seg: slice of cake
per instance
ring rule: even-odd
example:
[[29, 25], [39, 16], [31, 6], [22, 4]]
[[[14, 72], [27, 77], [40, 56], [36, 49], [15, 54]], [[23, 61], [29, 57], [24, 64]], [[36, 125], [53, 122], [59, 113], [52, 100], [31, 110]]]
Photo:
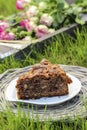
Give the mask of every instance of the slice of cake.
[[21, 75], [17, 81], [16, 89], [17, 91], [17, 95], [18, 99], [37, 99], [43, 97], [47, 97], [58, 96], [65, 95], [69, 93], [68, 86], [72, 81], [66, 74], [64, 70], [60, 68], [60, 66], [59, 65], [50, 63], [48, 60], [44, 59], [38, 64], [36, 64], [31, 68], [32, 69], [28, 71], [30, 72], [27, 72]]

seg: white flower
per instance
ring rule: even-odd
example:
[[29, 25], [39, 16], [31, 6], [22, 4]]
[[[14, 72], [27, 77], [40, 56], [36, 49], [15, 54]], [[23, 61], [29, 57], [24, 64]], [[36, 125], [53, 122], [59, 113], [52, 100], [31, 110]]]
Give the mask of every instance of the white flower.
[[46, 9], [47, 7], [47, 3], [45, 2], [40, 2], [39, 5], [39, 9], [42, 11]]
[[35, 23], [37, 23], [39, 21], [38, 17], [34, 16], [36, 17], [31, 17], [29, 20]]
[[26, 12], [27, 17], [29, 18], [37, 15], [39, 12], [38, 8], [35, 6], [30, 6], [28, 10]]
[[48, 32], [48, 27], [44, 25], [40, 25], [38, 26], [37, 26], [35, 30], [36, 34], [37, 39], [38, 38], [42, 37], [50, 32]]
[[29, 3], [33, 0], [25, 0], [25, 2]]
[[48, 26], [51, 26], [54, 20], [53, 21], [53, 17], [46, 13], [42, 15], [40, 21], [40, 23]]

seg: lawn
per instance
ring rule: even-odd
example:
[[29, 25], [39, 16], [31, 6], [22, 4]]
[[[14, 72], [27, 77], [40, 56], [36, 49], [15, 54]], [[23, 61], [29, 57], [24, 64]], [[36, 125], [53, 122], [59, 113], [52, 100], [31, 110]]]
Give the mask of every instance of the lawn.
[[71, 37], [66, 34], [62, 34], [62, 37], [58, 36], [53, 40], [49, 41], [49, 46], [45, 46], [45, 48], [42, 54], [39, 49], [39, 52], [38, 50], [37, 52], [35, 48], [32, 49], [32, 55], [31, 57], [25, 53], [24, 56], [25, 54], [25, 59], [14, 59], [14, 58], [12, 55], [10, 58], [6, 58], [3, 60], [1, 60], [0, 65], [0, 73], [4, 72], [6, 70], [11, 68], [22, 67], [34, 64], [35, 63], [39, 63], [42, 58], [46, 58], [50, 60], [51, 62], [61, 64], [73, 65], [87, 67], [87, 50], [86, 52], [87, 48], [87, 30], [83, 27], [82, 31], [81, 32], [77, 29], [76, 33], [77, 37], [76, 39], [75, 39]]
[[[38, 63], [41, 59], [45, 58], [49, 59], [52, 63], [62, 64], [78, 66], [82, 66], [87, 68], [87, 31], [85, 27], [83, 26], [82, 30], [79, 31], [77, 28], [76, 35], [76, 39], [75, 39], [71, 37], [66, 34], [62, 34], [61, 38], [60, 36], [55, 37], [55, 39], [51, 40], [49, 46], [45, 46], [43, 53], [34, 49], [33, 48], [32, 55], [34, 56], [30, 57], [30, 55], [25, 55], [25, 59], [15, 59], [13, 55], [9, 58], [5, 58], [4, 60], [0, 60], [0, 73], [2, 73], [8, 69], [13, 68], [25, 67], [26, 66], [33, 65], [34, 63]], [[17, 130], [21, 129], [22, 130], [87, 130], [87, 120], [82, 118], [78, 118], [78, 116], [74, 122], [71, 118], [68, 122], [64, 121], [56, 122], [58, 121], [52, 122], [50, 122], [50, 120], [47, 122], [39, 122], [37, 118], [37, 120], [35, 123], [34, 120], [35, 119], [29, 120], [29, 114], [28, 116], [23, 113], [23, 118], [21, 114], [20, 108], [18, 108], [18, 114], [16, 117], [9, 107], [8, 108], [8, 109], [2, 113], [0, 113], [0, 130]], [[15, 0], [8, 0], [6, 3], [6, 0], [0, 0], [0, 12], [2, 12], [1, 15], [3, 15], [7, 16], [16, 12], [15, 5]]]
[[[17, 12], [15, 4], [15, 0], [7, 0], [9, 1], [4, 0], [0, 0], [0, 15], [2, 15], [7, 16]], [[1, 14], [1, 12], [2, 12], [2, 13]]]

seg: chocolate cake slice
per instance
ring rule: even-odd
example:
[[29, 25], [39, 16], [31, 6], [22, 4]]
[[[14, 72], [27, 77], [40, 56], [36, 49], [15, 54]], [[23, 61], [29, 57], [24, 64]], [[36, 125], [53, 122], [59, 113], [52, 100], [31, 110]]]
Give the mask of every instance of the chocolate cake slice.
[[21, 75], [17, 81], [16, 89], [17, 91], [17, 95], [18, 99], [37, 99], [43, 97], [47, 97], [58, 96], [65, 95], [69, 93], [68, 86], [72, 81], [66, 74], [64, 70], [60, 68], [60, 66], [59, 65], [50, 63], [48, 60], [44, 59], [38, 64], [36, 64], [31, 68], [32, 69], [28, 71], [30, 72], [27, 72]]

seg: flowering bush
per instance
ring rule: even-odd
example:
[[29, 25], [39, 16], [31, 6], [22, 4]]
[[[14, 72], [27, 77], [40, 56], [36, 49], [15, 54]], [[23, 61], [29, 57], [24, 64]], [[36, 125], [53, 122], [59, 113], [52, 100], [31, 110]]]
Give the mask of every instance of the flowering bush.
[[61, 27], [65, 25], [67, 25], [73, 22], [78, 22], [76, 23], [84, 24], [84, 21], [81, 20], [81, 15], [83, 11], [84, 13], [84, 7], [86, 11], [86, 7], [81, 4], [81, 8], [79, 3], [70, 5], [64, 0], [56, 0], [52, 1], [50, 0], [46, 0], [39, 2], [36, 1], [38, 0], [16, 0], [16, 7], [19, 11], [18, 15], [15, 15], [15, 16], [11, 18], [11, 17], [7, 19], [0, 20], [0, 40], [24, 40], [35, 39], [40, 38], [44, 36], [54, 32], [55, 30], [60, 28]]

